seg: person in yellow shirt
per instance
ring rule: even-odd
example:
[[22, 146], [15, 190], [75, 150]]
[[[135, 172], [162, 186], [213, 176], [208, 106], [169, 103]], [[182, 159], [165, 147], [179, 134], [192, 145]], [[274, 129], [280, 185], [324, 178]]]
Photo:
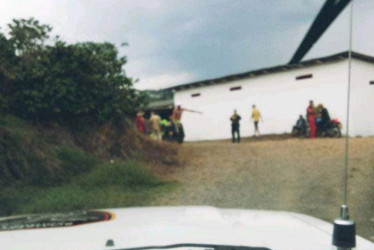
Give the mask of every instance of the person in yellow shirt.
[[258, 136], [260, 136], [259, 127], [258, 129], [258, 124], [260, 120], [260, 118], [262, 122], [263, 120], [259, 111], [254, 104], [252, 107], [252, 113], [251, 120], [255, 121], [254, 122], [255, 131], [254, 135], [255, 137], [257, 133]]
[[149, 120], [152, 126], [152, 132], [154, 135], [156, 140], [158, 141], [162, 141], [161, 128], [161, 120], [160, 116], [155, 113], [156, 112], [151, 112], [151, 115]]

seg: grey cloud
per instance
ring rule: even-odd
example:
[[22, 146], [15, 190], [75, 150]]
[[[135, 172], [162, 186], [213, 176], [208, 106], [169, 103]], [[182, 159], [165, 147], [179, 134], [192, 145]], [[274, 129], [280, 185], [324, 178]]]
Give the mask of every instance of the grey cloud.
[[[0, 13], [0, 23], [12, 16], [33, 16], [54, 26], [56, 34], [61, 34], [63, 39], [71, 42], [92, 40], [97, 41], [108, 41], [119, 45], [123, 42], [128, 42], [129, 46], [119, 50], [129, 59], [125, 69], [129, 76], [140, 79], [140, 85], [156, 88], [184, 83], [183, 81], [199, 80], [287, 63], [296, 49], [325, 0], [214, 0], [210, 1], [188, 0], [181, 1], [169, 0], [110, 0], [91, 0], [69, 1], [49, 0], [44, 9], [39, 7], [42, 1], [35, 0], [29, 1], [12, 0], [12, 7]], [[309, 53], [306, 58], [326, 55], [347, 49], [347, 36], [346, 29], [347, 15], [345, 11]], [[374, 21], [370, 12], [374, 5], [371, 0], [362, 0], [356, 3], [357, 21], [368, 28]], [[355, 44], [355, 50], [370, 53], [374, 48], [364, 28], [357, 26], [355, 35], [360, 38]], [[27, 11], [20, 6], [27, 6]], [[6, 1], [0, 0], [0, 5]]]

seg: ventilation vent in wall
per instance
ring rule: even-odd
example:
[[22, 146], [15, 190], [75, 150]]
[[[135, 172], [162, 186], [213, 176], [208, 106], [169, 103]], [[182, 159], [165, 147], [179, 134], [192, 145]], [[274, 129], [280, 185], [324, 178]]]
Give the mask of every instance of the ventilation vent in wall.
[[240, 86], [234, 86], [236, 87], [231, 87], [230, 90], [231, 91], [241, 90], [243, 88]]
[[296, 76], [296, 80], [300, 80], [309, 79], [313, 77], [313, 75], [311, 74], [308, 74], [304, 75]]

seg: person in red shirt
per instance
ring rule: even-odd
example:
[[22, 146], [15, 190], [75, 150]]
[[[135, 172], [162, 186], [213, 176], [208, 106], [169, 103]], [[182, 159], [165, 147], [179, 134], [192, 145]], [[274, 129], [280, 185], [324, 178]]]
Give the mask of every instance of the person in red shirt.
[[315, 138], [316, 136], [316, 132], [315, 115], [316, 113], [313, 101], [311, 100], [307, 109], [307, 120], [309, 124], [310, 130], [310, 138]]
[[144, 115], [143, 117], [144, 113], [145, 112], [139, 111], [137, 114], [136, 125], [137, 123], [137, 130], [142, 133], [145, 133], [145, 126]]

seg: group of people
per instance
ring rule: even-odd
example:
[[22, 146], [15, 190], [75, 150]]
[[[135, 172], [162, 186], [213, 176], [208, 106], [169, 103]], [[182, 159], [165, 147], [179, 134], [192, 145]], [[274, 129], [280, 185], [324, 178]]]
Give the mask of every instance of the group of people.
[[143, 134], [148, 134], [152, 136], [155, 140], [160, 141], [162, 140], [162, 121], [160, 116], [154, 112], [151, 112], [151, 114], [148, 120], [144, 117], [144, 111], [140, 110], [137, 114], [136, 123], [137, 131]]
[[[198, 112], [192, 110], [184, 109], [179, 105], [173, 109], [171, 116], [167, 119], [162, 119], [156, 112], [152, 111], [149, 119], [144, 118], [144, 112], [140, 110], [137, 114], [136, 122], [138, 131], [143, 134], [149, 134], [151, 138], [155, 139], [157, 141], [163, 141], [161, 140], [170, 141], [174, 141], [179, 143], [183, 143], [185, 135], [183, 126], [181, 122], [182, 115], [183, 111]], [[147, 122], [149, 125], [147, 130]]]
[[[232, 131], [231, 129], [232, 135], [232, 142], [235, 143], [239, 143], [240, 141], [240, 124], [241, 116], [236, 112], [238, 111], [234, 110], [234, 114], [230, 117], [231, 125]], [[253, 105], [252, 108], [251, 120], [253, 120], [254, 124], [254, 136], [260, 136], [259, 127], [258, 125], [260, 120], [263, 121], [259, 110], [256, 107], [256, 105]]]
[[294, 128], [295, 129], [297, 130], [299, 134], [304, 135], [306, 134], [307, 126], [308, 125], [309, 125], [310, 131], [310, 138], [314, 138], [318, 135], [324, 136], [325, 133], [331, 119], [330, 118], [328, 110], [322, 105], [324, 104], [319, 104], [316, 108], [313, 101], [311, 100], [308, 107], [307, 106], [306, 114], [307, 120], [304, 119], [302, 115], [300, 115], [298, 119]]
[[[323, 104], [319, 104], [318, 106], [314, 106], [314, 102], [311, 100], [308, 107], [307, 106], [306, 115], [307, 119], [305, 120], [301, 114], [294, 127], [300, 134], [305, 135], [307, 130], [308, 124], [310, 128], [310, 138], [315, 138], [317, 135], [324, 136], [331, 120], [328, 111]], [[230, 118], [231, 123], [232, 141], [234, 143], [240, 143], [240, 123], [241, 117], [235, 109], [233, 114]], [[254, 104], [252, 107], [251, 121], [252, 119], [254, 123], [254, 136], [260, 136], [259, 127], [259, 120], [263, 121], [260, 112]]]
[[[144, 111], [138, 111], [136, 123], [138, 132], [145, 134], [148, 134], [157, 141], [167, 140], [165, 141], [175, 141], [181, 143], [184, 141], [185, 134], [181, 120], [183, 112], [186, 111], [198, 113], [202, 113], [197, 111], [185, 109], [179, 105], [174, 108], [172, 113], [169, 119], [162, 119], [159, 115], [152, 111], [150, 117], [147, 121], [144, 117]], [[315, 138], [317, 134], [323, 136], [330, 121], [329, 111], [321, 103], [316, 107], [311, 99], [306, 111], [306, 121], [301, 114], [294, 127], [301, 134], [305, 134], [309, 124], [310, 132], [310, 138]], [[235, 109], [233, 114], [230, 118], [231, 123], [232, 143], [240, 143], [240, 123], [241, 117]], [[263, 120], [260, 111], [253, 104], [250, 120], [253, 120], [254, 126], [254, 137], [260, 136], [259, 126], [259, 122]], [[147, 129], [146, 124], [148, 121], [150, 129]]]

